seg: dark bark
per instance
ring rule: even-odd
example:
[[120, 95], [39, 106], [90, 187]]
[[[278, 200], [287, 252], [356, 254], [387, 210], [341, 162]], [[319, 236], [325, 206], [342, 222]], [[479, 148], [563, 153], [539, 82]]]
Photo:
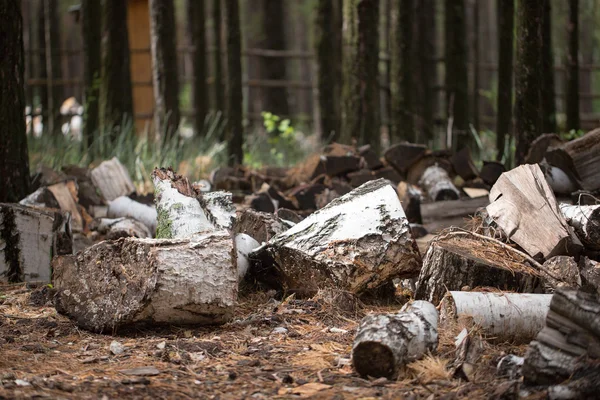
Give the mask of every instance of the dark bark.
[[122, 123], [133, 118], [133, 105], [129, 47], [127, 23], [127, 9], [121, 0], [103, 0], [102, 19], [103, 27], [100, 90], [100, 128], [103, 133], [111, 132], [111, 138], [115, 140]]
[[178, 129], [180, 117], [178, 93], [179, 93], [179, 81], [178, 77], [175, 23], [175, 13], [173, 0], [150, 0], [150, 18], [153, 80], [155, 104], [154, 116], [155, 122], [155, 128], [165, 139], [175, 136]]
[[24, 82], [24, 60], [23, 23], [20, 8], [20, 0], [2, 0], [0, 6], [0, 77], [0, 202], [17, 202], [28, 194], [29, 186], [29, 166], [24, 114], [25, 103]]
[[473, 5], [473, 57], [473, 125], [476, 132], [479, 132], [480, 127], [479, 116], [479, 99], [480, 77], [480, 50], [479, 45], [480, 29], [479, 27], [480, 23], [479, 6], [480, 2], [475, 1]]
[[411, 50], [413, 25], [412, 21], [413, 13], [413, 0], [402, 0], [397, 4], [396, 11], [396, 16], [397, 20], [395, 32], [395, 47], [392, 57], [396, 59], [393, 62], [395, 67], [392, 76], [396, 83], [395, 87], [393, 113], [393, 124], [392, 141], [397, 142], [404, 141], [415, 142], [414, 109], [412, 77], [413, 72]]
[[556, 124], [555, 84], [554, 73], [554, 63], [552, 45], [551, 0], [543, 0], [543, 12], [542, 39], [542, 84], [541, 88], [542, 110], [542, 133], [555, 133], [557, 129]]
[[418, 37], [420, 81], [419, 84], [422, 95], [421, 114], [422, 141], [425, 143], [434, 139], [434, 130], [435, 126], [434, 117], [434, 111], [436, 95], [433, 91], [433, 86], [437, 84], [436, 68], [436, 64], [434, 60], [436, 53], [435, 45], [436, 37], [436, 17], [435, 19], [437, 0], [420, 0], [417, 5], [418, 19]]
[[[32, 23], [32, 27], [35, 31], [35, 43], [33, 47], [39, 50], [38, 54], [34, 54], [35, 62], [34, 77], [41, 79], [46, 79], [47, 77], [45, 50], [45, 26], [44, 5], [44, 1], [39, 1], [34, 4], [34, 11], [35, 15], [33, 20], [37, 23]], [[41, 109], [42, 114], [46, 114], [48, 110], [48, 94], [46, 85], [39, 85], [36, 89], [36, 93], [39, 103], [35, 105]], [[43, 127], [46, 131], [47, 126]]]
[[514, 19], [514, 0], [498, 0], [497, 6], [498, 28], [498, 47], [499, 51], [498, 62], [497, 114], [497, 123], [496, 130], [497, 138], [496, 142], [497, 152], [496, 161], [502, 161], [506, 145], [506, 136], [510, 137], [512, 130], [512, 117], [513, 61]]
[[541, 29], [543, 18], [543, 2], [518, 2], [517, 11], [517, 49], [515, 75], [515, 89], [516, 95], [515, 112], [516, 161], [518, 165], [523, 163], [532, 141], [541, 134], [541, 117], [542, 113], [541, 94], [541, 57], [542, 35]]
[[194, 115], [194, 128], [196, 135], [201, 135], [205, 133], [204, 128], [204, 123], [208, 109], [208, 105], [206, 77], [206, 51], [205, 28], [205, 4], [204, 0], [187, 0], [186, 4], [188, 44], [194, 48], [192, 63], [193, 77], [192, 100]]
[[[262, 0], [263, 10], [263, 21], [262, 25], [264, 30], [263, 43], [263, 48], [273, 50], [286, 50], [285, 19], [286, 15], [284, 5], [285, 2], [280, 0]], [[270, 87], [263, 89], [263, 98], [265, 111], [269, 111], [276, 115], [283, 116], [289, 116], [289, 109], [287, 95], [287, 89], [284, 87]], [[286, 79], [286, 59], [282, 57], [261, 57], [261, 77], [266, 80], [283, 81]]]
[[319, 0], [317, 7], [316, 22], [316, 48], [318, 68], [318, 85], [320, 114], [322, 135], [322, 139], [328, 142], [333, 142], [338, 141], [340, 133], [340, 100], [339, 96], [340, 76], [338, 73], [340, 68], [341, 59], [337, 57], [337, 45], [336, 41], [341, 35], [341, 25], [337, 24], [335, 4], [330, 0]]
[[227, 124], [228, 136], [227, 140], [228, 146], [228, 161], [230, 165], [241, 164], [243, 161], [243, 122], [242, 107], [243, 103], [242, 84], [241, 45], [241, 36], [239, 10], [239, 4], [238, 0], [224, 0], [226, 30], [227, 34], [227, 97], [228, 101], [227, 112], [228, 126]]
[[101, 51], [102, 29], [100, 16], [102, 11], [100, 2], [96, 0], [83, 0], [81, 4], [81, 22], [83, 42], [84, 102], [83, 129], [83, 133], [87, 147], [91, 147], [94, 137], [98, 133], [99, 127], [99, 104], [101, 61]]
[[223, 52], [223, 47], [221, 31], [222, 29], [221, 0], [213, 0], [213, 8], [212, 12], [213, 20], [213, 33], [215, 42], [214, 65], [214, 93], [215, 109], [218, 111], [225, 111], [223, 80], [222, 56]]
[[44, 26], [47, 81], [48, 109], [47, 108], [48, 117], [46, 121], [48, 131], [54, 134], [60, 134], [61, 130], [61, 121], [60, 108], [63, 100], [63, 94], [62, 85], [54, 85], [54, 80], [61, 79], [62, 75], [61, 57], [60, 52], [61, 44], [58, 11], [58, 5], [56, 0], [43, 0], [44, 4]]
[[579, 50], [579, 36], [578, 20], [579, 0], [569, 0], [569, 19], [567, 27], [568, 31], [568, 58], [567, 63], [566, 102], [566, 116], [567, 120], [566, 125], [567, 130], [580, 130], [579, 99], [579, 62], [578, 58]]
[[465, 0], [446, 0], [445, 4], [446, 74], [446, 85], [448, 117], [453, 117], [453, 145], [458, 149], [470, 144], [468, 90], [468, 56], [466, 32], [466, 15]]

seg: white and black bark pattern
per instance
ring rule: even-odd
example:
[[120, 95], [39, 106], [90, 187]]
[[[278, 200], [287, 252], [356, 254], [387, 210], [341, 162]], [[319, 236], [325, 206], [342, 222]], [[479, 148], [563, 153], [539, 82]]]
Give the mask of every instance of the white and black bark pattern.
[[398, 314], [374, 314], [366, 316], [359, 325], [352, 349], [352, 362], [355, 369], [361, 376], [381, 377], [394, 378], [402, 366], [423, 356], [426, 352], [435, 350], [438, 343], [437, 327], [438, 323], [438, 313], [434, 305], [425, 301], [416, 301], [403, 307]]
[[357, 294], [380, 287], [395, 278], [415, 276], [420, 268], [420, 255], [411, 234], [409, 225], [394, 189], [387, 181], [380, 179], [365, 184], [345, 195], [334, 200], [287, 231], [276, 236], [251, 254], [253, 265], [249, 274], [258, 281], [280, 290], [312, 295], [320, 288], [331, 286]]
[[575, 232], [581, 241], [591, 250], [600, 250], [600, 205], [588, 206], [561, 204], [560, 208], [568, 224], [574, 228]]
[[426, 169], [421, 178], [419, 183], [424, 188], [430, 199], [434, 201], [451, 200], [456, 200], [459, 198], [460, 194], [458, 190], [451, 181], [446, 170], [436, 165], [434, 165]]

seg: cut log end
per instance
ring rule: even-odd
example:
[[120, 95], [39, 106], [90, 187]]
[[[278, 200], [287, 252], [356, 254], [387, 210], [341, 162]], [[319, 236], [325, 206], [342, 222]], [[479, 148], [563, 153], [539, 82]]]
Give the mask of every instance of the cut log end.
[[395, 372], [395, 359], [394, 354], [388, 345], [374, 341], [364, 341], [357, 345], [353, 350], [353, 365], [358, 374], [362, 376], [370, 376], [375, 378], [392, 376]]

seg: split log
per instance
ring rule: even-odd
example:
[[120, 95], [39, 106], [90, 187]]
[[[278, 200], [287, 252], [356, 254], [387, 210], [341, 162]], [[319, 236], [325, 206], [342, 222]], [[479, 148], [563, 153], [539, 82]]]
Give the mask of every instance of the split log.
[[96, 332], [113, 332], [118, 328], [138, 323], [167, 324], [181, 325], [186, 324], [221, 324], [231, 319], [237, 296], [237, 271], [231, 237], [227, 231], [196, 235], [188, 239], [147, 239], [127, 238], [114, 241], [103, 241], [73, 256], [55, 257], [53, 267], [55, 275], [54, 284], [57, 291], [55, 302], [57, 311], [68, 316], [76, 322], [79, 327]]
[[426, 169], [421, 178], [419, 185], [423, 187], [430, 199], [434, 201], [453, 200], [457, 200], [460, 194], [450, 179], [446, 170], [436, 165]]
[[110, 201], [106, 214], [107, 217], [112, 219], [121, 218], [132, 218], [144, 224], [150, 232], [152, 236], [156, 233], [157, 221], [157, 213], [155, 208], [135, 201], [126, 196], [122, 196]]
[[561, 169], [572, 177], [584, 190], [593, 191], [600, 189], [600, 174], [598, 171], [598, 165], [600, 165], [600, 128], [588, 132], [584, 136], [566, 143], [561, 146], [549, 150], [546, 154], [546, 159], [548, 163]]
[[427, 150], [426, 146], [418, 144], [406, 143], [402, 143], [389, 147], [384, 153], [384, 157], [388, 163], [398, 170], [399, 172], [404, 173], [413, 165], [418, 161], [426, 154]]
[[246, 209], [236, 220], [233, 227], [234, 236], [241, 233], [247, 234], [259, 243], [266, 243], [274, 237], [292, 227], [295, 224], [282, 221], [274, 215], [270, 213], [261, 212], [250, 209]]
[[135, 192], [135, 187], [126, 168], [125, 168], [115, 156], [110, 160], [104, 161], [97, 167], [90, 171], [90, 177], [93, 183], [100, 193], [105, 201], [111, 201], [122, 196], [127, 196]]
[[428, 352], [436, 349], [438, 342], [437, 324], [438, 326], [438, 314], [436, 309], [431, 303], [423, 301], [416, 301], [405, 306], [396, 314], [377, 314], [369, 315], [362, 319], [357, 331], [352, 350], [352, 361], [355, 371], [364, 378], [368, 376], [376, 378], [383, 377], [390, 379], [397, 375], [401, 367], [412, 361], [420, 358]]
[[108, 218], [101, 218], [98, 222], [97, 231], [102, 234], [106, 235], [106, 239], [111, 240], [128, 237], [145, 238], [151, 238], [152, 234], [146, 225], [136, 219], [128, 218], [118, 218], [114, 219]]
[[503, 174], [492, 188], [489, 197], [491, 204], [486, 208], [489, 215], [503, 231], [507, 234], [508, 238], [516, 243], [530, 255], [535, 258], [547, 259], [556, 255], [562, 255], [577, 254], [581, 249], [581, 244], [577, 237], [572, 233], [561, 212], [555, 197], [547, 183], [539, 166], [535, 165], [523, 165]]
[[248, 205], [250, 208], [259, 212], [272, 213], [276, 212], [276, 204], [266, 192], [260, 192], [245, 197], [244, 204]]
[[482, 328], [484, 333], [497, 341], [513, 341], [527, 342], [533, 339], [543, 328], [552, 296], [551, 294], [534, 294], [450, 291], [441, 302], [440, 311], [440, 320], [444, 322], [458, 320], [464, 318], [472, 318], [473, 323]]
[[314, 295], [320, 288], [335, 287], [358, 295], [387, 284], [397, 277], [410, 277], [415, 275], [420, 267], [420, 257], [410, 233], [410, 228], [395, 191], [385, 180], [370, 181], [342, 197], [334, 200], [325, 207], [312, 214], [285, 232], [276, 236], [265, 245], [251, 254], [254, 261], [250, 273], [257, 281], [275, 289], [287, 292], [296, 292], [300, 295]]
[[42, 208], [47, 208], [60, 209], [60, 206], [54, 195], [48, 188], [44, 186], [39, 188], [34, 192], [30, 194], [19, 202], [19, 204], [25, 206], [29, 207]]
[[486, 199], [489, 195], [489, 190], [488, 190], [484, 188], [466, 187], [461, 188], [469, 198], [475, 198], [484, 197], [485, 195]]
[[481, 341], [478, 336], [474, 335], [465, 328], [456, 336], [455, 347], [455, 358], [449, 367], [453, 377], [469, 381], [473, 381], [475, 369], [476, 366], [484, 349]]
[[250, 261], [249, 256], [252, 251], [259, 247], [260, 247], [260, 243], [250, 236], [244, 233], [237, 233], [234, 238], [234, 243], [237, 257], [237, 266], [238, 276], [241, 280], [245, 276], [248, 270], [250, 265]]
[[476, 214], [479, 209], [488, 205], [489, 201], [487, 197], [477, 197], [477, 198], [443, 201], [421, 204], [420, 207], [420, 213], [423, 223], [429, 232], [437, 232], [452, 226], [464, 226], [468, 218]]
[[600, 205], [588, 206], [561, 204], [560, 209], [567, 222], [575, 231], [578, 237], [584, 244], [588, 248], [592, 250], [600, 250]]
[[545, 289], [546, 293], [554, 293], [554, 288], [568, 288], [575, 289], [580, 288], [582, 283], [577, 262], [575, 261], [573, 257], [565, 256], [556, 256], [547, 260], [543, 265], [544, 269], [549, 272], [552, 276], [545, 276]]
[[473, 162], [470, 149], [468, 147], [464, 147], [459, 151], [453, 154], [451, 158], [451, 162], [453, 167], [455, 171], [463, 180], [467, 181], [471, 180], [475, 178], [479, 175], [478, 171]]
[[394, 168], [390, 167], [384, 167], [373, 171], [374, 179], [385, 179], [390, 181], [395, 184], [397, 184], [403, 181], [403, 176], [397, 172]]
[[489, 185], [494, 185], [499, 178], [506, 170], [504, 164], [498, 162], [492, 161], [484, 161], [482, 169], [480, 172], [480, 176], [485, 183]]
[[582, 288], [586, 291], [600, 294], [600, 263], [597, 262], [586, 257], [583, 257], [580, 261], [580, 274], [582, 281]]
[[539, 273], [527, 265], [524, 258], [514, 253], [507, 253], [507, 249], [495, 243], [468, 237], [451, 236], [445, 239], [432, 242], [427, 250], [418, 279], [415, 298], [429, 301], [436, 305], [440, 303], [447, 291], [456, 291], [464, 288], [493, 287], [501, 290], [523, 292], [533, 292], [540, 287]]
[[71, 216], [71, 226], [73, 231], [81, 232], [84, 228], [84, 222], [82, 216], [79, 211], [78, 206], [77, 187], [74, 180], [67, 181], [58, 183], [48, 186], [48, 190], [53, 194], [59, 205], [60, 209], [64, 212], [69, 212]]
[[425, 171], [430, 167], [436, 165], [446, 170], [449, 176], [452, 176], [453, 172], [452, 166], [450, 162], [447, 158], [442, 157], [431, 154], [426, 154], [420, 159], [410, 167], [406, 173], [406, 181], [411, 184], [418, 185]]
[[367, 182], [375, 179], [375, 176], [372, 170], [366, 169], [361, 169], [361, 170], [353, 172], [347, 174], [347, 178], [350, 180], [350, 185], [355, 188]]
[[316, 196], [324, 191], [328, 188], [324, 184], [318, 183], [313, 184], [309, 184], [303, 185], [298, 186], [286, 193], [287, 197], [292, 199], [292, 201], [297, 205], [297, 209], [306, 211], [309, 210], [317, 210], [316, 200]]
[[583, 372], [587, 360], [592, 360], [597, 367], [600, 356], [600, 303], [598, 296], [574, 290], [560, 289], [553, 295], [544, 328], [531, 343], [526, 353], [523, 368], [524, 382], [529, 385], [549, 385], [558, 384], [571, 378], [578, 372]]
[[365, 167], [371, 170], [379, 169], [384, 166], [376, 152], [371, 149], [370, 145], [366, 144], [358, 148], [358, 152], [360, 156], [363, 160]]
[[398, 196], [408, 220], [410, 223], [423, 224], [421, 209], [422, 192], [416, 187], [406, 182], [400, 182], [397, 186], [397, 190]]
[[186, 238], [195, 233], [209, 231], [216, 231], [226, 229], [231, 229], [232, 223], [236, 213], [231, 200], [231, 193], [223, 192], [212, 192], [203, 194], [191, 185], [187, 178], [175, 173], [170, 169], [155, 169], [152, 175], [155, 187], [157, 210], [157, 225], [156, 234], [157, 238]]
[[90, 170], [86, 167], [82, 167], [74, 165], [62, 166], [62, 171], [77, 182], [78, 192], [77, 190], [78, 199], [78, 203], [87, 209], [88, 209], [92, 206], [101, 206], [106, 204], [98, 192], [90, 176]]
[[539, 136], [531, 143], [529, 148], [528, 153], [525, 159], [525, 164], [534, 164], [542, 162], [548, 149], [550, 148], [562, 146], [564, 142], [557, 134], [551, 133], [547, 133]]
[[276, 216], [291, 226], [299, 222], [304, 218], [295, 212], [292, 210], [284, 208], [279, 208], [275, 213]]
[[544, 160], [538, 164], [543, 172], [547, 182], [551, 188], [556, 194], [569, 195], [577, 190], [578, 186], [576, 182], [568, 175], [564, 171], [557, 167], [550, 165]]
[[52, 272], [50, 263], [53, 255], [62, 254], [70, 254], [72, 250], [72, 235], [70, 221], [70, 215], [56, 211], [26, 207], [15, 204], [0, 204], [0, 281], [12, 283], [16, 282], [29, 281], [52, 282]]

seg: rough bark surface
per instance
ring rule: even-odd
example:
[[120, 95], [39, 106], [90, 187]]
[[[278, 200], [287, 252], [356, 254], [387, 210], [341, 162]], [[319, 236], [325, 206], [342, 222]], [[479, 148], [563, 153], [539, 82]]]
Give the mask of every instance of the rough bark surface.
[[408, 141], [412, 142], [416, 140], [414, 122], [414, 116], [415, 112], [412, 97], [413, 90], [412, 63], [413, 59], [411, 54], [413, 25], [413, 0], [401, 0], [395, 8], [396, 26], [394, 34], [395, 50], [392, 54], [393, 71], [392, 80], [395, 84], [393, 88], [393, 117], [391, 137], [392, 142]]
[[243, 151], [242, 146], [244, 141], [242, 106], [243, 99], [242, 90], [241, 42], [241, 35], [239, 11], [239, 4], [238, 0], [224, 0], [227, 37], [227, 98], [228, 102], [227, 111], [227, 117], [228, 121], [227, 128], [227, 136], [229, 164], [232, 165], [241, 164], [243, 161]]
[[73, 256], [56, 257], [52, 263], [55, 274], [54, 284], [57, 291], [55, 302], [57, 310], [73, 319], [82, 328], [97, 332], [113, 332], [121, 327], [138, 323], [171, 324], [219, 324], [227, 322], [231, 317], [237, 298], [237, 268], [235, 264], [232, 237], [226, 232], [217, 232], [204, 235], [198, 235], [186, 240], [167, 240], [130, 238], [101, 242]]
[[496, 157], [496, 161], [502, 161], [505, 155], [506, 139], [511, 137], [512, 129], [512, 116], [513, 66], [514, 18], [514, 0], [497, 0], [498, 32], [498, 79], [497, 102], [497, 122], [496, 127], [497, 137], [496, 146], [497, 150]]
[[279, 290], [296, 292], [302, 295], [313, 295], [320, 288], [333, 286], [359, 295], [370, 289], [375, 289], [389, 282], [394, 278], [415, 276], [420, 266], [420, 257], [410, 233], [410, 228], [395, 191], [387, 182], [381, 179], [369, 182], [330, 203], [283, 233], [276, 236], [268, 243], [251, 254], [256, 261], [250, 272], [258, 281]]
[[396, 314], [377, 314], [369, 315], [362, 320], [358, 328], [352, 351], [352, 362], [356, 371], [362, 376], [393, 378], [397, 375], [401, 367], [412, 361], [420, 358], [429, 351], [433, 351], [437, 348], [438, 340], [437, 328], [438, 324], [438, 312], [431, 303], [423, 301], [416, 301], [405, 306]]
[[282, 233], [291, 227], [294, 223], [286, 223], [271, 213], [262, 212], [251, 209], [247, 209], [238, 217], [237, 217], [233, 227], [233, 233], [238, 234], [243, 233], [248, 235], [260, 243], [266, 243], [278, 234]]
[[569, 225], [574, 228], [575, 232], [579, 238], [589, 249], [600, 250], [600, 205], [592, 206], [586, 206], [561, 204], [560, 209]]
[[23, 23], [20, 8], [20, 2], [15, 0], [9, 0], [0, 2], [0, 55], [0, 125], [0, 202], [17, 202], [29, 193], [29, 165], [25, 121], [23, 115], [25, 109]]
[[[261, 1], [264, 20], [261, 25], [264, 31], [263, 42], [262, 48], [266, 49], [282, 51], [287, 49], [285, 27], [287, 17], [286, 10], [286, 2], [279, 0], [263, 0]], [[281, 87], [270, 87], [262, 89], [264, 105], [264, 110], [268, 111], [280, 116], [289, 116], [289, 110], [287, 94], [287, 88], [283, 86]], [[262, 57], [260, 70], [262, 79], [277, 81], [284, 81], [286, 78], [286, 59], [282, 57]]]
[[222, 27], [221, 0], [213, 0], [212, 7], [213, 30], [213, 34], [215, 46], [214, 59], [213, 61], [214, 65], [214, 100], [215, 102], [214, 107], [217, 111], [226, 112], [226, 107], [224, 99], [223, 74], [222, 60], [224, 49], [222, 37]]
[[45, 120], [50, 133], [56, 135], [60, 134], [61, 124], [61, 119], [60, 108], [64, 98], [62, 85], [54, 85], [54, 80], [60, 80], [63, 76], [62, 72], [61, 55], [59, 51], [61, 47], [59, 5], [57, 0], [42, 0], [44, 4], [44, 13], [45, 57], [47, 77], [47, 84], [48, 106]]
[[541, 61], [542, 70], [541, 71], [542, 79], [541, 92], [542, 114], [541, 133], [557, 133], [556, 114], [554, 66], [554, 60], [552, 43], [552, 35], [551, 0], [542, 0], [543, 4], [542, 36]]
[[579, 4], [579, 0], [569, 0], [569, 15], [567, 24], [568, 42], [567, 74], [566, 89], [566, 126], [567, 130], [580, 130], [579, 85]]
[[192, 84], [192, 96], [194, 115], [194, 130], [197, 136], [205, 133], [204, 126], [205, 119], [208, 111], [208, 102], [209, 98], [208, 93], [206, 65], [207, 67], [206, 56], [205, 19], [205, 0], [186, 0], [187, 22], [186, 31], [187, 33], [188, 43], [194, 50], [192, 60], [193, 79]]
[[86, 145], [91, 146], [95, 135], [99, 133], [100, 122], [99, 117], [99, 109], [101, 62], [102, 22], [100, 17], [102, 12], [102, 5], [100, 1], [94, 0], [83, 0], [81, 4], [81, 21], [83, 44], [84, 105], [83, 126], [83, 133]]

